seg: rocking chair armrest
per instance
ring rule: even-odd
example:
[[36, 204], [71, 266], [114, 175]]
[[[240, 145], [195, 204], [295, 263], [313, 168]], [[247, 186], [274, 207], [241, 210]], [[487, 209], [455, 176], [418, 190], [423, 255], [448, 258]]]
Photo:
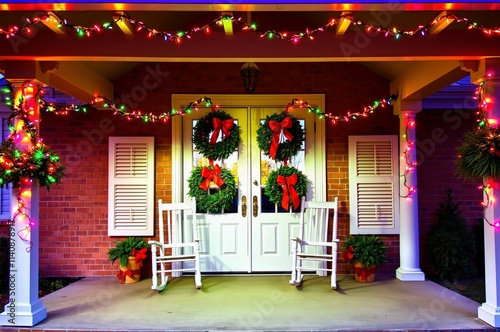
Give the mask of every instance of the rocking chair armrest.
[[151, 241], [147, 241], [149, 242], [147, 243], [153, 247], [158, 246], [162, 251], [164, 248], [164, 244], [158, 241], [153, 240], [149, 240]]
[[297, 237], [293, 237], [292, 236], [291, 241], [294, 241], [298, 243], [302, 243], [303, 241], [301, 238]]

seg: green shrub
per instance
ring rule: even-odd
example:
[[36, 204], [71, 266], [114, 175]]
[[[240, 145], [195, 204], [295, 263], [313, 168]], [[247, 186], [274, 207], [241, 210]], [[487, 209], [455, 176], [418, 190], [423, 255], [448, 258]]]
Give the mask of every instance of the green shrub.
[[149, 248], [148, 244], [143, 238], [137, 237], [128, 237], [121, 241], [114, 241], [115, 247], [108, 250], [108, 259], [113, 263], [118, 260], [121, 266], [126, 266], [128, 258], [132, 253], [134, 249], [139, 250], [145, 248]]
[[437, 222], [430, 230], [427, 246], [428, 244], [429, 259], [433, 268], [437, 278], [454, 282], [458, 279], [471, 275], [474, 272], [471, 263], [476, 254], [476, 247], [473, 233], [469, 228], [459, 208], [460, 202], [455, 203], [452, 197], [452, 189], [447, 189], [444, 201], [439, 204], [439, 208], [437, 214]]
[[366, 267], [382, 265], [381, 264], [386, 262], [386, 255], [387, 247], [379, 237], [375, 235], [354, 235], [348, 237], [344, 243], [343, 247], [345, 251], [345, 255], [350, 263], [354, 263], [358, 262]]

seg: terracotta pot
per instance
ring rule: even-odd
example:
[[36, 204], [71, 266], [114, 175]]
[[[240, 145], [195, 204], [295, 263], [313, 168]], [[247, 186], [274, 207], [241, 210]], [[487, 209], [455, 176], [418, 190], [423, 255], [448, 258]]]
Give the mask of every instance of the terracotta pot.
[[369, 266], [371, 267], [366, 267], [360, 263], [359, 262], [355, 262], [354, 264], [355, 280], [359, 282], [373, 282], [375, 279], [375, 265]]
[[131, 271], [132, 276], [124, 275], [124, 282], [121, 282], [126, 284], [135, 283], [139, 281], [140, 281], [141, 275], [141, 267], [137, 263], [134, 256], [129, 256], [127, 264], [127, 266], [120, 266], [120, 271], [121, 271], [118, 275], [119, 279], [123, 280], [123, 274], [127, 272], [127, 271]]

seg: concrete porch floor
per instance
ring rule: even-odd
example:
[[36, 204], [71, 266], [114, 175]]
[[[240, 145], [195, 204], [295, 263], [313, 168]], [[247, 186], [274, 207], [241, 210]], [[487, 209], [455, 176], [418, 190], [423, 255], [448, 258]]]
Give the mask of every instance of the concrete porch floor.
[[[254, 275], [222, 276], [204, 275], [203, 286], [200, 290], [195, 289], [193, 276], [186, 276], [170, 280], [166, 289], [160, 293], [150, 290], [151, 280], [146, 278], [135, 284], [120, 284], [115, 277], [87, 277], [41, 299], [48, 312], [48, 317], [31, 329], [33, 331], [166, 331], [178, 330], [203, 331], [254, 330], [277, 331], [347, 331], [426, 330], [441, 331], [446, 330], [493, 331], [497, 330], [477, 318], [477, 310], [480, 304], [429, 281], [417, 282], [403, 282], [390, 276], [378, 276], [376, 282], [367, 284], [355, 282], [352, 275], [338, 275], [338, 290], [329, 289], [329, 278], [308, 275], [300, 288], [289, 285], [289, 275]], [[2, 331], [31, 331], [29, 329], [4, 326]]]

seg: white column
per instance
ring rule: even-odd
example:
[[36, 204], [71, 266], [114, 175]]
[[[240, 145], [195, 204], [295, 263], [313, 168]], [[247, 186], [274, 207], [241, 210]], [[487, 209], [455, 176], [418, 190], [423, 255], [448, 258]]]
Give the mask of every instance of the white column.
[[421, 281], [425, 280], [425, 274], [420, 270], [419, 253], [418, 209], [418, 191], [414, 188], [417, 188], [417, 171], [414, 165], [417, 159], [415, 142], [416, 138], [416, 124], [415, 119], [416, 115], [421, 109], [421, 102], [406, 104], [403, 101], [401, 105], [400, 122], [400, 147], [402, 155], [400, 162], [400, 236], [400, 266], [396, 271], [396, 277], [403, 281]]
[[[9, 233], [11, 246], [10, 257], [9, 290], [9, 303], [5, 306], [5, 310], [0, 316], [0, 324], [4, 326], [33, 326], [47, 317], [47, 310], [38, 298], [39, 262], [39, 186], [37, 182], [32, 182], [28, 179], [18, 187], [12, 189], [11, 206], [12, 224], [9, 228]], [[34, 91], [28, 88], [24, 90], [24, 105], [30, 108], [30, 120], [38, 124], [39, 116], [39, 107], [36, 94], [36, 86]], [[15, 145], [20, 151], [31, 146], [31, 141], [22, 128], [23, 123], [18, 119], [14, 124], [20, 137], [15, 139]], [[17, 87], [16, 98], [23, 93], [20, 83]]]
[[[481, 305], [478, 309], [478, 318], [495, 327], [500, 327], [500, 230], [484, 222], [484, 245], [486, 302]], [[487, 101], [486, 113], [485, 115], [492, 126], [500, 124], [500, 64], [488, 60], [482, 63], [484, 71], [482, 79], [478, 80], [471, 73], [471, 79], [476, 83], [484, 81], [485, 100]], [[485, 179], [490, 186], [487, 193], [490, 199], [490, 204], [485, 211], [485, 218], [491, 223], [497, 222], [500, 218], [500, 205], [498, 204], [500, 196], [500, 181], [497, 179]], [[494, 196], [496, 201], [491, 201]]]

